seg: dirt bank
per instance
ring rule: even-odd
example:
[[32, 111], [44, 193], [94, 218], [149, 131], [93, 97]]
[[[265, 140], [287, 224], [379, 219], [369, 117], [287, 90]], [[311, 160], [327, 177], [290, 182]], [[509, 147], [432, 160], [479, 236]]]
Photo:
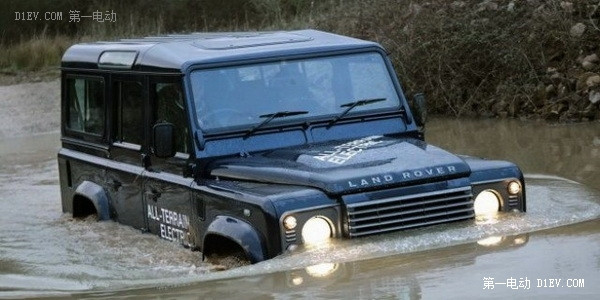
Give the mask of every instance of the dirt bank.
[[59, 130], [60, 122], [60, 84], [59, 80], [42, 82], [17, 84], [16, 85], [0, 86], [0, 138], [11, 137], [22, 135], [28, 135]]

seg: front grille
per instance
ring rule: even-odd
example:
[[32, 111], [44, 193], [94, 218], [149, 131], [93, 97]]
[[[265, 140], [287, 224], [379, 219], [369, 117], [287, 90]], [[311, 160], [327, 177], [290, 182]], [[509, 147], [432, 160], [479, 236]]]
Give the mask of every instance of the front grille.
[[474, 214], [471, 186], [462, 187], [418, 194], [406, 195], [351, 204], [347, 204], [348, 231], [349, 237], [354, 237], [436, 224], [444, 223], [473, 218]]

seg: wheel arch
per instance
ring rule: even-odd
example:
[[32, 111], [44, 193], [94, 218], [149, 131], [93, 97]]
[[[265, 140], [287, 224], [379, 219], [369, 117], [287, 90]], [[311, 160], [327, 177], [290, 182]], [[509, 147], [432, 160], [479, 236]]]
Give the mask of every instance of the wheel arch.
[[260, 236], [257, 230], [248, 223], [232, 217], [226, 216], [217, 216], [208, 227], [203, 240], [203, 255], [213, 253], [214, 249], [218, 249], [218, 246], [207, 244], [216, 239], [226, 239], [239, 246], [251, 263], [256, 263], [266, 259], [266, 253], [263, 240]]
[[82, 212], [77, 209], [88, 209], [85, 207], [89, 207], [89, 204], [93, 205], [96, 212], [99, 220], [110, 220], [109, 207], [109, 203], [107, 194], [101, 186], [95, 183], [88, 181], [83, 181], [76, 189], [72, 199], [73, 203], [73, 216], [76, 216]]

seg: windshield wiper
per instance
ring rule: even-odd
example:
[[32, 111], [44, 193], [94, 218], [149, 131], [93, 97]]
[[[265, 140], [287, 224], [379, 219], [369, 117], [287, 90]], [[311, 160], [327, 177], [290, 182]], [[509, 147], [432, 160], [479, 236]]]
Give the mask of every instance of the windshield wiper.
[[354, 108], [358, 106], [368, 105], [370, 104], [387, 100], [387, 98], [375, 98], [371, 99], [365, 99], [347, 103], [345, 104], [340, 105], [340, 107], [348, 107], [333, 119], [331, 120], [327, 126], [327, 128], [329, 128], [346, 115]]
[[281, 118], [291, 116], [299, 115], [308, 113], [308, 111], [281, 111], [277, 112], [268, 114], [260, 115], [259, 118], [266, 118], [266, 119], [257, 125], [253, 127], [244, 135], [244, 139], [246, 138], [256, 131], [276, 118]]

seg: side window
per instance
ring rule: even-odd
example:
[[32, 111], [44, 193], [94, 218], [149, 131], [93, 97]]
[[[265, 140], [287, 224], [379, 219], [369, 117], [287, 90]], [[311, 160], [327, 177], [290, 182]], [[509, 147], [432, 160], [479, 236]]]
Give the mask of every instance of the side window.
[[113, 86], [114, 95], [114, 99], [116, 99], [116, 114], [115, 123], [116, 133], [115, 140], [119, 142], [123, 142], [140, 145], [142, 144], [144, 138], [143, 107], [143, 87], [141, 83], [132, 81], [123, 81], [121, 82], [115, 82]]
[[97, 135], [103, 135], [105, 124], [104, 120], [105, 115], [104, 82], [102, 79], [90, 78], [67, 78], [67, 96], [68, 105], [66, 125], [68, 129], [79, 132]]
[[189, 129], [185, 112], [185, 106], [181, 83], [156, 83], [154, 86], [154, 90], [156, 97], [156, 123], [164, 122], [168, 122], [173, 124], [175, 128], [175, 147], [177, 152], [187, 153], [190, 145], [189, 136]]

